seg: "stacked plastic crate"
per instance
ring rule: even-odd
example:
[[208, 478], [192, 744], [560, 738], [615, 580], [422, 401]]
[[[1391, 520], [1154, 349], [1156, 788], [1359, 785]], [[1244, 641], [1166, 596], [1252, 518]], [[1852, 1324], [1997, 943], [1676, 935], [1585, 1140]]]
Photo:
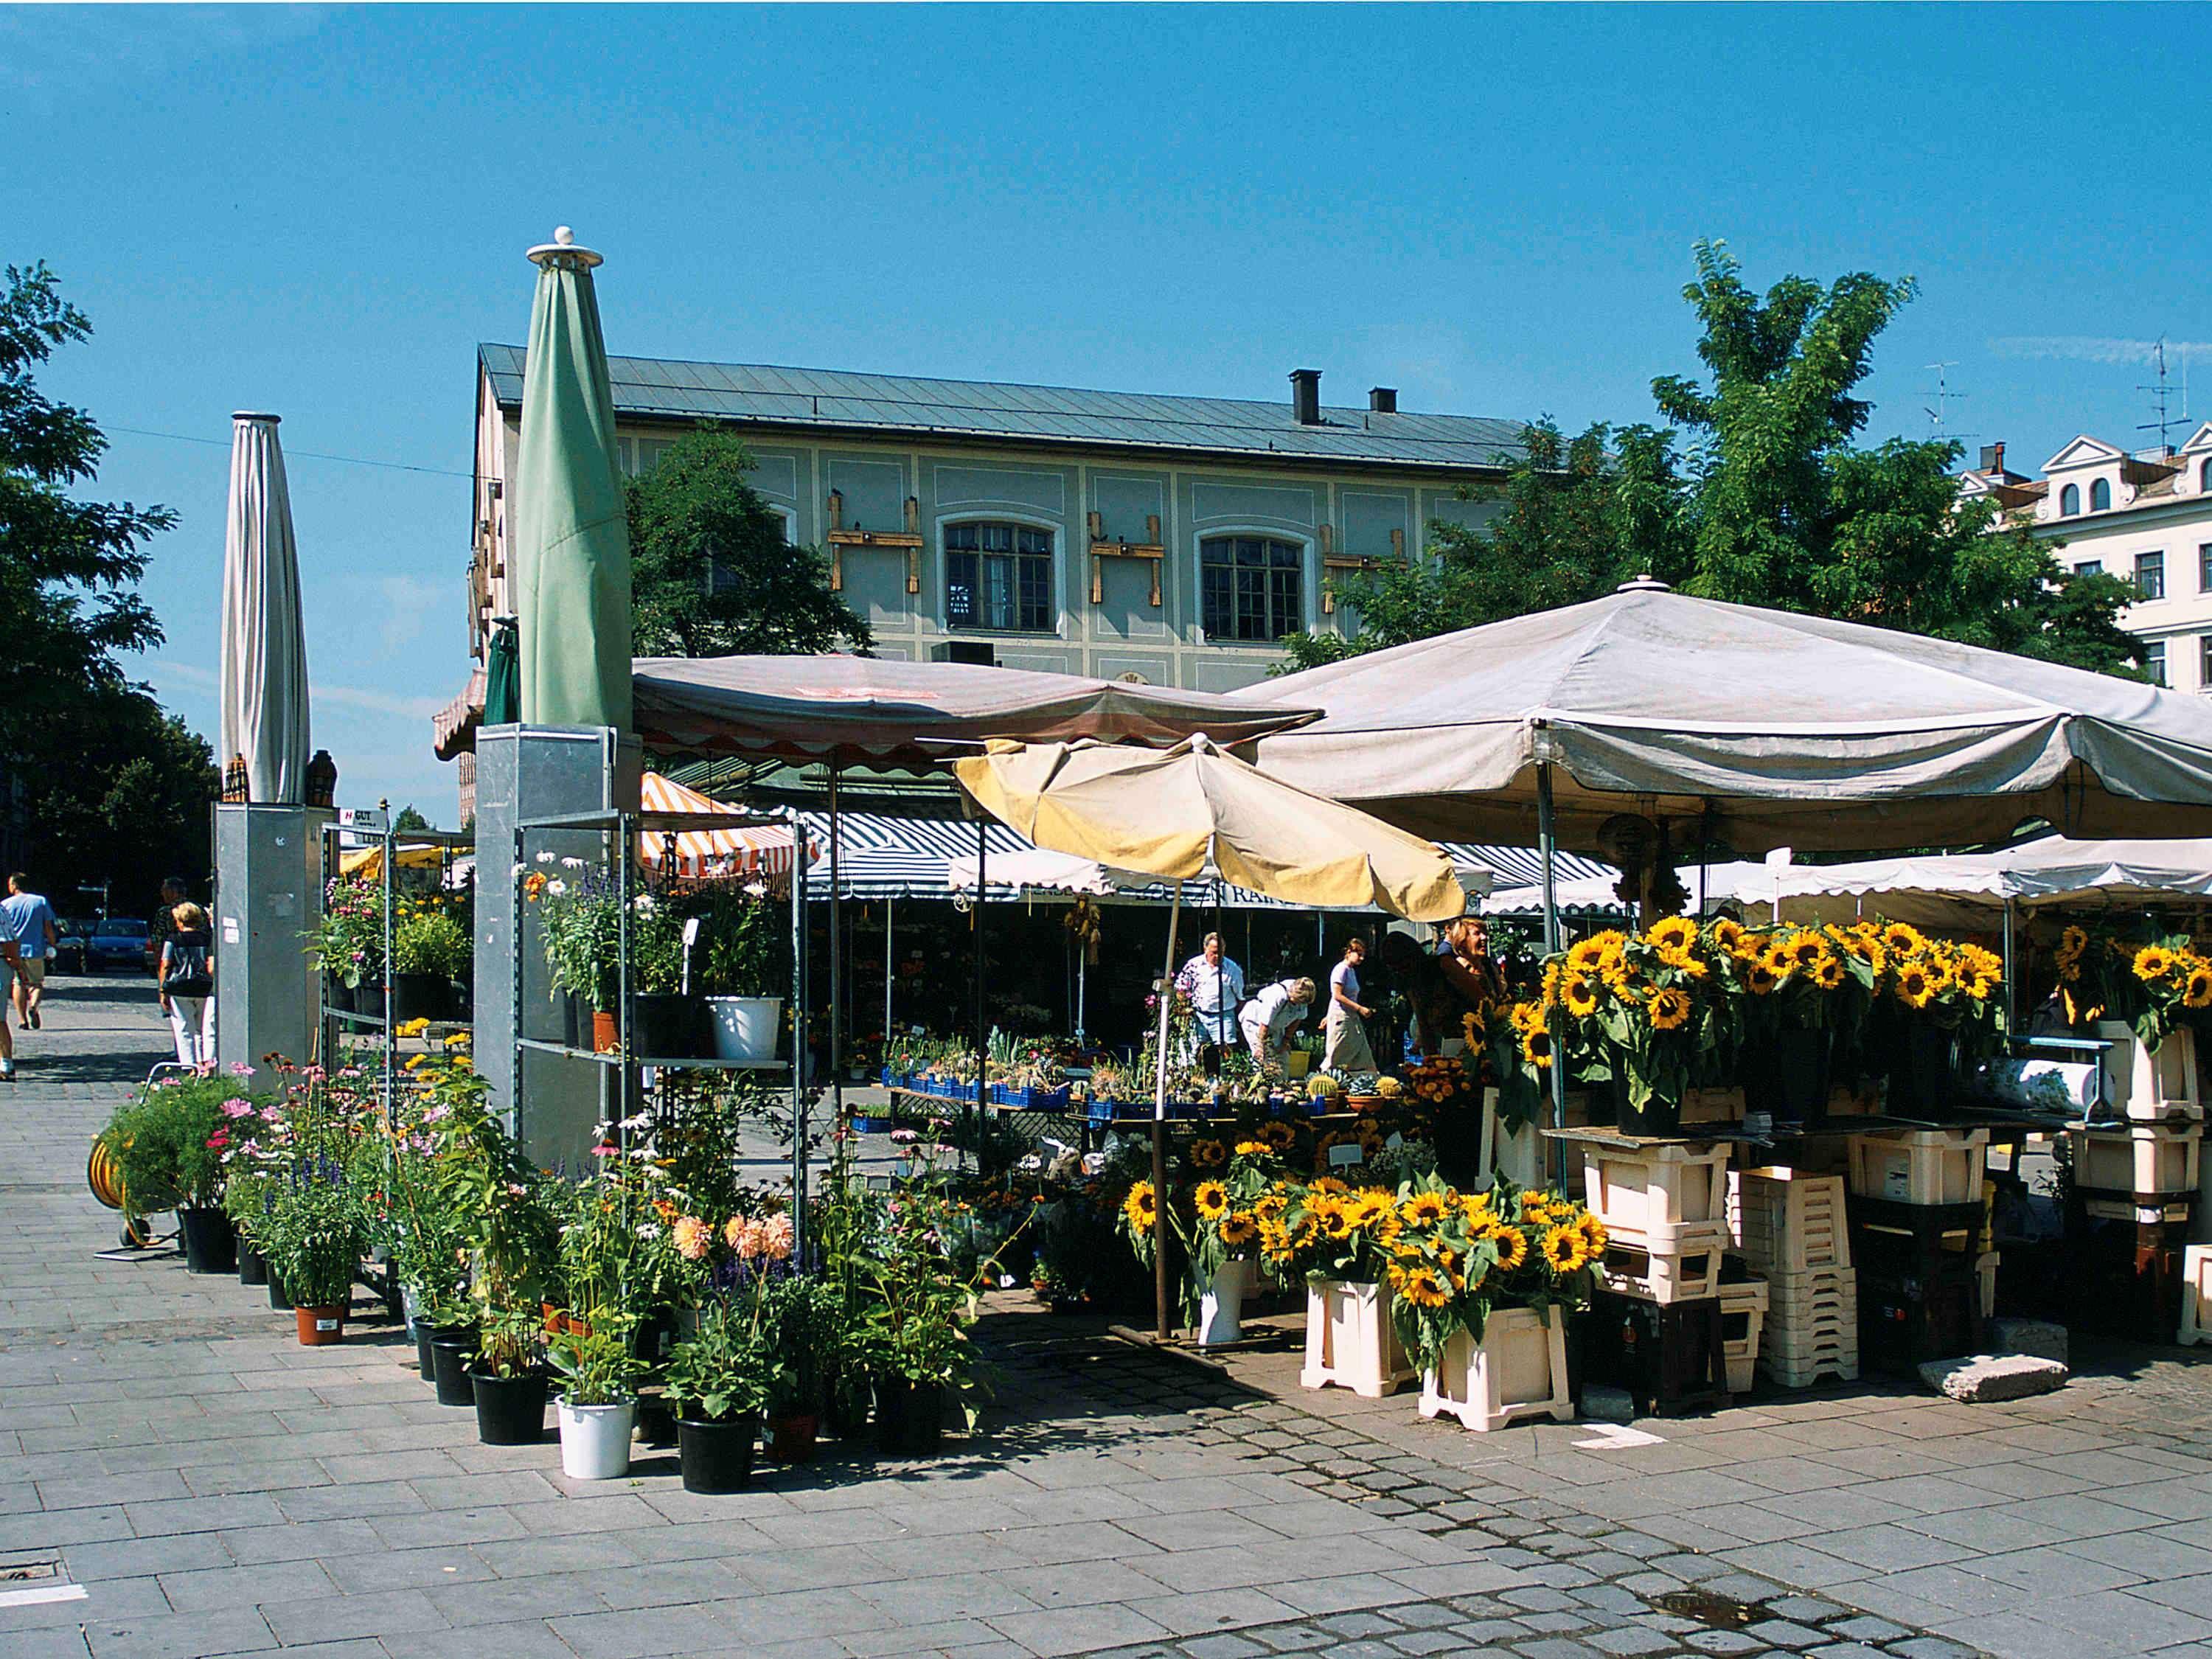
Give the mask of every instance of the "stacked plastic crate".
[[1778, 1167], [1737, 1171], [1730, 1178], [1729, 1216], [1732, 1237], [1745, 1262], [1765, 1281], [1768, 1298], [1757, 1358], [1757, 1370], [1781, 1388], [1805, 1388], [1824, 1380], [1854, 1381], [1860, 1373], [1857, 1291], [1846, 1216], [1844, 1178]]
[[1601, 1290], [1589, 1322], [1588, 1371], [1592, 1377], [1626, 1388], [1646, 1408], [1660, 1415], [1726, 1403], [1729, 1391], [1720, 1272], [1728, 1239], [1725, 1204], [1728, 1149], [1707, 1142], [1582, 1142], [1585, 1201], [1607, 1228], [1609, 1244], [1596, 1270]]
[[2169, 1033], [2154, 1051], [2148, 1048], [2124, 1025], [2104, 1024], [2097, 1029], [2114, 1044], [2105, 1054], [2106, 1097], [2120, 1113], [2112, 1126], [2067, 1131], [2072, 1176], [2070, 1221], [2082, 1244], [2077, 1254], [2075, 1300], [2089, 1322], [2114, 1334], [2148, 1342], [2174, 1340], [2181, 1318], [2188, 1244], [2198, 1188], [2203, 1116], [2192, 1033], [2185, 1028]]
[[1871, 1131], [1851, 1140], [1850, 1154], [1850, 1240], [1859, 1281], [1859, 1323], [1863, 1363], [1870, 1369], [1910, 1377], [1924, 1361], [1975, 1352], [1981, 1340], [1982, 1297], [1980, 1265], [1988, 1224], [1984, 1193], [1989, 1131], [1978, 1128], [1942, 1127]]

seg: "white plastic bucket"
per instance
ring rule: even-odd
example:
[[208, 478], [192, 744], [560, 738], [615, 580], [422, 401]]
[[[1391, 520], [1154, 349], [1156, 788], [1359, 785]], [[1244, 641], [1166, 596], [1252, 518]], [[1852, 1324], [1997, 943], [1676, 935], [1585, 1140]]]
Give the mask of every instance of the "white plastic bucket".
[[738, 997], [723, 996], [707, 999], [712, 1018], [716, 1057], [724, 1060], [774, 1060], [779, 1035], [783, 1000], [779, 997]]

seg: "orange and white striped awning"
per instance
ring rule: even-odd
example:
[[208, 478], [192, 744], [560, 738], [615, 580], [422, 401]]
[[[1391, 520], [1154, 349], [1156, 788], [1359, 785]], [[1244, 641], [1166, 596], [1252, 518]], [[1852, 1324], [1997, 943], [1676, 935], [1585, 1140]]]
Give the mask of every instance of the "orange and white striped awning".
[[[793, 833], [791, 826], [754, 824], [725, 830], [692, 830], [674, 836], [675, 866], [672, 873], [696, 878], [788, 875], [793, 866]], [[742, 809], [714, 799], [649, 770], [642, 774], [641, 805], [647, 813], [742, 813]], [[662, 864], [668, 838], [648, 830], [638, 836], [641, 862], [658, 869]]]

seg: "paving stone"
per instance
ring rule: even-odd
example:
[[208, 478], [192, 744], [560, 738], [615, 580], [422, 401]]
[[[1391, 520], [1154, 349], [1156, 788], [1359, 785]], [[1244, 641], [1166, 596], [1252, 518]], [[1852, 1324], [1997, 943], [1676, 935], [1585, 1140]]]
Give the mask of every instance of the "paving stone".
[[1595, 1632], [1588, 1638], [1589, 1644], [1621, 1659], [1634, 1659], [1638, 1656], [1674, 1651], [1678, 1645], [1670, 1637], [1659, 1632], [1632, 1627], [1623, 1627]]

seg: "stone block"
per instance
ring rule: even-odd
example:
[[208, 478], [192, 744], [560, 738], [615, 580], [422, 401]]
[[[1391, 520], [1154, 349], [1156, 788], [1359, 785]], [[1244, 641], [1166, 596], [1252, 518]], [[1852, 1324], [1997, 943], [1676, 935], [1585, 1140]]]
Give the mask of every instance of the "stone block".
[[2054, 1391], [2064, 1386], [2070, 1373], [2063, 1363], [2025, 1354], [2002, 1354], [1927, 1362], [1919, 1367], [1920, 1380], [1931, 1390], [1964, 1403], [1994, 1403]]
[[1583, 1422], [1632, 1424], [1636, 1415], [1633, 1399], [1626, 1390], [1608, 1386], [1593, 1383], [1585, 1385], [1581, 1400], [1580, 1419]]
[[2000, 1353], [2025, 1355], [2049, 1359], [2065, 1365], [2069, 1363], [2068, 1331], [2064, 1326], [2052, 1322], [2025, 1318], [1999, 1317], [1985, 1322], [1985, 1338], [1992, 1348]]

